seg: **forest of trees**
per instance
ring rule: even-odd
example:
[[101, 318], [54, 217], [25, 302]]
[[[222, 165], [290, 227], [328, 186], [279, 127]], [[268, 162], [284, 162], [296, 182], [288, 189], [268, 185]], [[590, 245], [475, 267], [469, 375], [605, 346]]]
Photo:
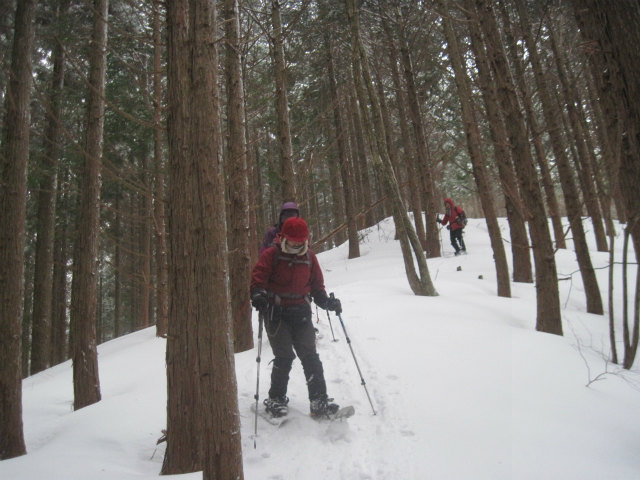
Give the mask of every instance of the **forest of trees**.
[[[0, 354], [0, 460], [27, 453], [22, 432], [21, 379], [72, 358], [75, 410], [101, 400], [97, 344], [155, 324], [158, 336], [167, 337], [167, 448], [162, 473], [205, 472], [204, 479], [243, 477], [237, 409], [233, 353], [254, 348], [247, 283], [264, 230], [275, 221], [282, 201], [296, 201], [310, 226], [315, 252], [348, 242], [350, 259], [359, 256], [358, 231], [392, 215], [403, 255], [408, 284], [415, 295], [437, 296], [426, 261], [443, 253], [435, 222], [445, 196], [452, 198], [471, 216], [485, 219], [494, 253], [498, 296], [511, 297], [511, 282], [535, 283], [537, 293], [536, 330], [562, 335], [561, 313], [554, 253], [571, 239], [585, 292], [585, 311], [609, 317], [612, 361], [631, 369], [638, 346], [638, 279], [628, 280], [632, 310], [600, 296], [608, 286], [598, 285], [586, 242], [591, 239], [603, 253], [622, 240], [631, 256], [610, 261], [636, 263], [640, 247], [640, 48], [640, 6], [636, 1], [444, 0], [6, 0], [0, 3]], [[623, 319], [624, 350], [619, 359], [614, 340], [614, 313]], [[624, 239], [614, 238], [615, 221], [625, 224]], [[497, 218], [505, 216], [510, 230], [501, 232]]]

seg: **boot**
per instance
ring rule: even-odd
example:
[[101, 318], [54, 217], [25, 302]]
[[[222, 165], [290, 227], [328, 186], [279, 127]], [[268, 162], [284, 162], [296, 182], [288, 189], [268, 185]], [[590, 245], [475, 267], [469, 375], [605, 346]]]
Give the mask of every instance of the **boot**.
[[265, 410], [274, 418], [286, 416], [288, 413], [288, 405], [287, 407], [289, 401], [288, 397], [284, 396], [283, 397], [269, 398], [264, 400]]
[[324, 417], [328, 417], [336, 413], [339, 409], [339, 405], [332, 403], [333, 398], [328, 398], [326, 394], [325, 395], [321, 395], [314, 399], [310, 403], [310, 413], [312, 417], [320, 418]]

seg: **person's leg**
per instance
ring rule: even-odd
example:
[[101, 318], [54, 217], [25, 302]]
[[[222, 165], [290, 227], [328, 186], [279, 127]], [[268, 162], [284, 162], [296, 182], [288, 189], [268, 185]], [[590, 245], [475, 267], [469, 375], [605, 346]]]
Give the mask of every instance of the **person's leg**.
[[458, 238], [460, 245], [461, 250], [465, 252], [466, 252], [466, 248], [465, 243], [463, 237], [463, 229], [459, 229], [458, 232]]
[[293, 345], [291, 328], [289, 324], [281, 319], [280, 312], [276, 311], [271, 318], [266, 327], [267, 335], [275, 358], [274, 358], [271, 376], [271, 386], [269, 392], [269, 398], [282, 398], [286, 397], [290, 371], [295, 355], [292, 346]]
[[326, 394], [326, 387], [324, 376], [323, 367], [316, 349], [316, 340], [315, 331], [311, 319], [311, 310], [306, 306], [301, 306], [288, 321], [291, 326], [292, 341], [294, 349], [302, 364], [307, 384], [310, 399], [319, 395]]
[[456, 239], [456, 235], [455, 230], [451, 229], [450, 232], [450, 242], [454, 249], [456, 254], [459, 252], [459, 248]]
[[293, 334], [293, 343], [296, 352], [301, 361], [306, 379], [310, 404], [310, 412], [312, 416], [321, 417], [328, 416], [336, 412], [339, 408], [338, 404], [330, 403], [331, 399], [328, 398], [325, 378], [322, 363], [316, 350], [315, 339], [315, 332], [311, 320], [310, 311], [308, 317], [301, 318], [301, 321], [296, 323], [292, 330]]

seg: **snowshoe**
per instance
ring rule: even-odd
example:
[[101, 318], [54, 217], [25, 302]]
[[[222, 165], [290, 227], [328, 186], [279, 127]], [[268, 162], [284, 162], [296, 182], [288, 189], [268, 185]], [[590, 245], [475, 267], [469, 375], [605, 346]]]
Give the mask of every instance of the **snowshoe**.
[[273, 418], [283, 417], [288, 414], [288, 406], [289, 398], [285, 396], [282, 397], [270, 398], [264, 400], [265, 409]]
[[339, 405], [332, 403], [333, 399], [324, 395], [311, 401], [310, 406], [310, 413], [312, 417], [317, 418], [329, 418], [336, 413], [339, 409]]

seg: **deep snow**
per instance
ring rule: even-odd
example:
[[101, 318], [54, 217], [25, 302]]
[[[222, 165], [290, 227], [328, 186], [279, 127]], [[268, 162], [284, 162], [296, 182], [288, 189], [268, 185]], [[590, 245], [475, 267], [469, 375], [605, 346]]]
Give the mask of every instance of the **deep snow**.
[[[417, 297], [409, 290], [398, 242], [393, 240], [393, 222], [389, 219], [362, 233], [361, 258], [347, 261], [347, 244], [319, 255], [327, 286], [343, 303], [343, 321], [378, 415], [373, 414], [339, 320], [332, 314], [331, 325], [337, 341], [333, 342], [326, 311], [313, 316], [322, 337], [317, 341], [330, 393], [341, 405], [354, 404], [357, 414], [346, 422], [316, 422], [307, 416], [308, 405], [301, 365], [294, 361], [289, 391], [292, 418], [279, 428], [259, 419], [255, 450], [252, 406], [256, 382], [256, 350], [236, 355], [245, 478], [298, 480], [497, 479], [640, 479], [640, 371], [637, 366], [630, 372], [608, 363], [608, 316], [585, 314], [585, 301], [579, 272], [560, 282], [564, 337], [535, 332], [535, 286], [512, 283], [512, 299], [497, 298], [494, 266], [485, 221], [471, 218], [464, 237], [470, 254], [453, 258], [446, 230], [441, 231], [445, 257], [428, 260], [430, 272], [439, 297]], [[161, 467], [165, 444], [155, 447], [166, 420], [165, 342], [150, 328], [99, 346], [100, 377], [103, 401], [73, 413], [72, 371], [70, 361], [33, 376], [23, 382], [24, 426], [28, 455], [0, 462], [1, 480], [119, 480], [156, 478]], [[564, 278], [577, 271], [574, 252], [567, 250], [556, 254], [559, 275]], [[259, 397], [264, 398], [268, 389], [271, 354], [265, 335]], [[615, 275], [615, 309], [619, 337], [621, 308], [621, 271], [618, 265]], [[591, 242], [594, 267], [607, 266], [609, 254], [596, 252]], [[596, 270], [606, 304], [607, 268]], [[619, 261], [622, 242], [620, 236], [615, 243]], [[192, 473], [179, 478], [200, 479], [201, 473]], [[635, 266], [628, 270], [632, 285], [635, 279]], [[600, 380], [586, 384], [604, 373]]]

